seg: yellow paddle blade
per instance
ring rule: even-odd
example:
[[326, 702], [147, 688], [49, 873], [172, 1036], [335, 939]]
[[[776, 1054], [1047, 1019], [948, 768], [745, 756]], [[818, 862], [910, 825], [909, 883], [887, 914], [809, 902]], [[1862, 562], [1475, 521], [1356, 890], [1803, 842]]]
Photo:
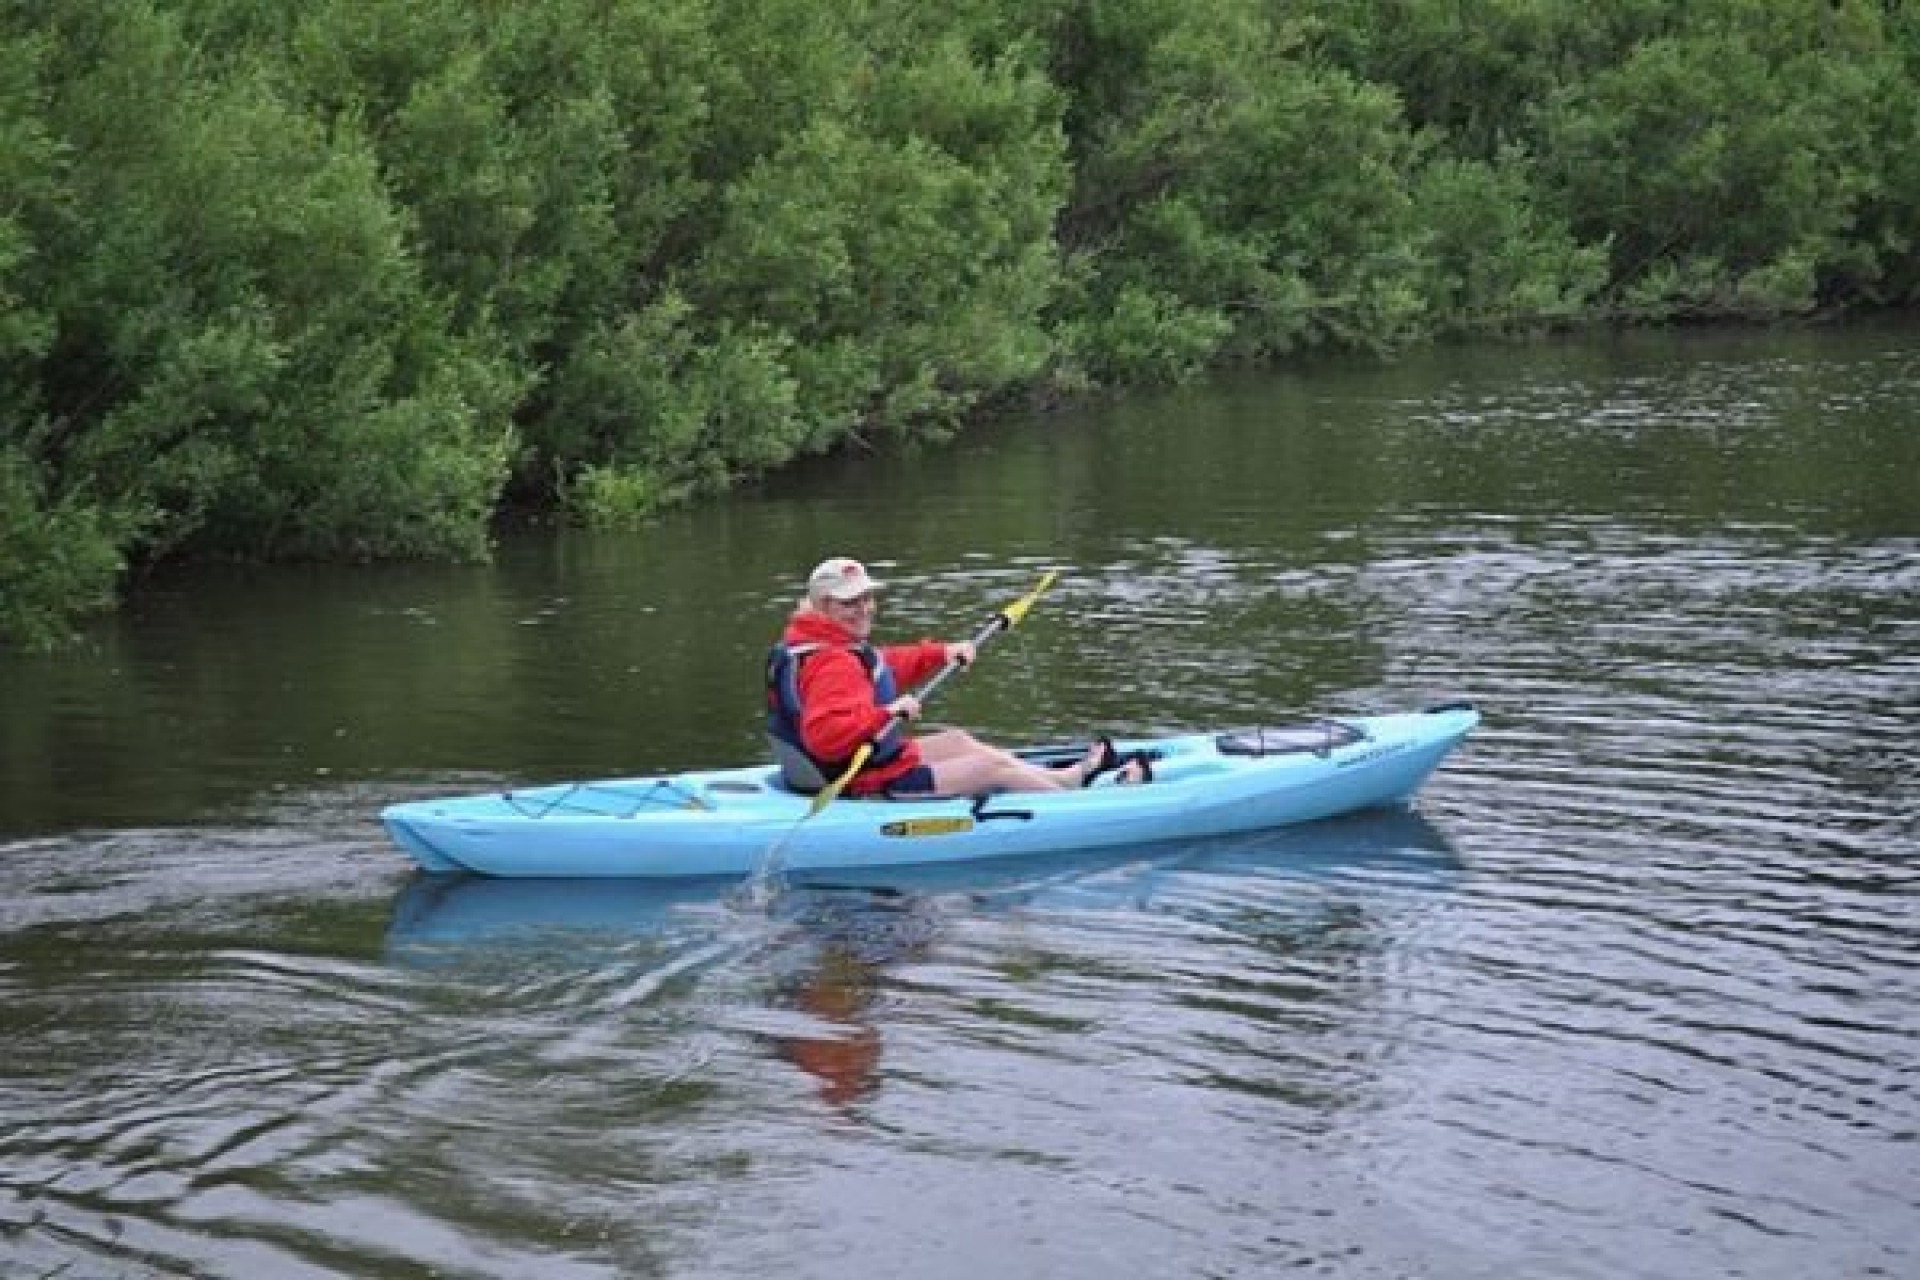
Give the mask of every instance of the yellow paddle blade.
[[1055, 569], [1047, 572], [1036, 587], [1029, 593], [1005, 608], [1002, 613], [1009, 627], [1017, 625], [1059, 576], [1061, 570]]
[[873, 743], [863, 743], [853, 757], [847, 769], [814, 796], [807, 816], [813, 816], [835, 800], [872, 754]]

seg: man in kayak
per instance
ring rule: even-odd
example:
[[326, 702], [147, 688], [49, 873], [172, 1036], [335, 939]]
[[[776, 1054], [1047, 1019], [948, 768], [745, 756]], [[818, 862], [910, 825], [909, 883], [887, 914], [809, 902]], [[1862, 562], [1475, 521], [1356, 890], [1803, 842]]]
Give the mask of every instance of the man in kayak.
[[1119, 768], [1122, 782], [1141, 781], [1139, 761], [1121, 761], [1105, 738], [1081, 762], [1056, 768], [1043, 767], [982, 742], [963, 730], [945, 729], [916, 738], [904, 727], [920, 716], [921, 702], [907, 691], [951, 662], [970, 663], [975, 656], [973, 643], [931, 641], [878, 647], [871, 642], [879, 584], [857, 560], [836, 556], [819, 564], [809, 576], [806, 592], [768, 658], [768, 731], [788, 783], [801, 791], [817, 791], [843, 772], [865, 742], [876, 744], [865, 765], [845, 788], [851, 795], [951, 796], [1003, 791], [1046, 791], [1082, 787], [1103, 772]]

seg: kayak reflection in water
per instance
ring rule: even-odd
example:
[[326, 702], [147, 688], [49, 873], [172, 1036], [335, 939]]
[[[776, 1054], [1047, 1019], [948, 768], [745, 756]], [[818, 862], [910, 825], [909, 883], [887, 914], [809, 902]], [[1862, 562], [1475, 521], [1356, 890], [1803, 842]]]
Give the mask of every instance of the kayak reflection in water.
[[767, 674], [768, 732], [787, 783], [802, 792], [817, 793], [852, 764], [863, 745], [873, 744], [872, 752], [845, 788], [850, 795], [955, 796], [1004, 791], [1047, 791], [1083, 787], [1104, 772], [1118, 771], [1121, 782], [1145, 781], [1145, 761], [1121, 758], [1103, 737], [1079, 763], [1046, 768], [980, 741], [962, 729], [944, 729], [917, 738], [904, 728], [922, 714], [921, 701], [908, 691], [952, 663], [969, 665], [977, 654], [971, 641], [876, 645], [871, 640], [881, 585], [858, 560], [837, 556], [820, 563], [809, 576], [806, 592], [769, 655]]

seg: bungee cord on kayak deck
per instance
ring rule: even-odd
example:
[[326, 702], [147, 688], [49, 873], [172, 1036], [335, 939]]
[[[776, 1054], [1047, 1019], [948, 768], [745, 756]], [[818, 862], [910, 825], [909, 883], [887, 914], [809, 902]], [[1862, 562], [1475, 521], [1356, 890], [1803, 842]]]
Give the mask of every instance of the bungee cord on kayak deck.
[[[713, 812], [718, 808], [702, 789], [674, 778], [645, 779], [645, 788], [638, 790], [615, 783], [599, 782], [570, 783], [559, 789], [544, 788], [534, 791], [506, 791], [501, 794], [502, 803], [524, 817], [540, 819], [557, 813], [619, 818], [632, 817], [649, 808], [692, 809]], [[613, 796], [630, 802], [624, 812], [576, 801], [580, 796]], [[531, 798], [540, 797], [537, 803]]]

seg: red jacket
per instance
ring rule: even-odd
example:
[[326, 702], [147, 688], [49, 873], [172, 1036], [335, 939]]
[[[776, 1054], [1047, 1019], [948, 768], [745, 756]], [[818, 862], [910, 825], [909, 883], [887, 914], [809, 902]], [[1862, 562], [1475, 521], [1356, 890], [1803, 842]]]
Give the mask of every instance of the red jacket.
[[[785, 646], [821, 645], [800, 664], [796, 683], [801, 709], [800, 732], [807, 751], [820, 760], [846, 760], [888, 726], [889, 716], [877, 700], [874, 683], [854, 648], [859, 642], [852, 632], [824, 614], [804, 609], [793, 614], [781, 638]], [[900, 691], [905, 692], [937, 672], [946, 662], [946, 644], [931, 639], [912, 644], [879, 646], [879, 652], [893, 672]], [[890, 782], [922, 763], [918, 745], [909, 740], [901, 752], [885, 764], [864, 769], [847, 786], [851, 794], [868, 794], [885, 789]]]

